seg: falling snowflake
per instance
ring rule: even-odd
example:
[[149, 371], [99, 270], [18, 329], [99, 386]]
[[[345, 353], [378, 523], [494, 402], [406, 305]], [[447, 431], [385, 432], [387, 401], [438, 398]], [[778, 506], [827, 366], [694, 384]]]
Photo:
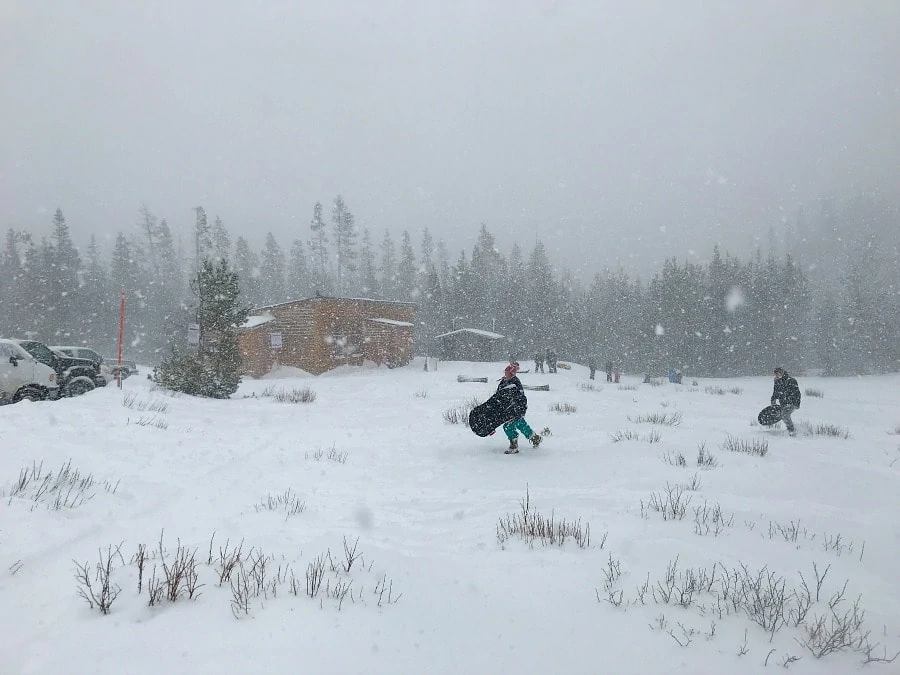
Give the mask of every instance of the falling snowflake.
[[665, 332], [663, 327], [661, 324], [657, 324], [655, 328], [655, 334], [658, 336], [663, 336]]
[[727, 310], [732, 313], [736, 311], [738, 307], [742, 306], [744, 304], [745, 300], [741, 289], [737, 287], [733, 287], [726, 298], [725, 302]]

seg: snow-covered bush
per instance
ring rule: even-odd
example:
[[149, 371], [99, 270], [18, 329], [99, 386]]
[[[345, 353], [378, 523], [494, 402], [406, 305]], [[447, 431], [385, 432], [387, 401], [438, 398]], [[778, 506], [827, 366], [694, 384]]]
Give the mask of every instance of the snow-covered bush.
[[682, 420], [682, 413], [675, 412], [670, 414], [658, 413], [651, 413], [627, 418], [634, 423], [646, 423], [671, 426], [679, 426]]
[[764, 457], [768, 451], [768, 440], [764, 439], [755, 438], [751, 440], [741, 439], [728, 435], [722, 444], [721, 449], [733, 452], [737, 452]]
[[586, 523], [583, 527], [580, 519], [574, 521], [556, 520], [554, 510], [548, 517], [536, 511], [530, 502], [530, 492], [526, 486], [526, 496], [520, 500], [520, 511], [500, 518], [497, 527], [497, 538], [501, 546], [511, 539], [516, 538], [533, 547], [535, 540], [545, 546], [550, 545], [561, 546], [571, 539], [581, 549], [590, 547], [590, 525]]

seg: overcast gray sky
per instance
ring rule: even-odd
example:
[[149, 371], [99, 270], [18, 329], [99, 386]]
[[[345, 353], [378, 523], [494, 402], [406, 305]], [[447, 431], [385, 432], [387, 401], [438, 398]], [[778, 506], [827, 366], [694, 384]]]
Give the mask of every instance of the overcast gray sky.
[[265, 231], [272, 230], [287, 250], [293, 237], [307, 238], [313, 204], [342, 193], [360, 224], [374, 231], [431, 228], [455, 252], [472, 244], [480, 221], [487, 223], [505, 249], [516, 238], [528, 249], [538, 232], [559, 262], [588, 272], [605, 263], [650, 270], [665, 255], [708, 257], [714, 239], [738, 248], [755, 229], [762, 236], [797, 206], [828, 194], [880, 190], [897, 203], [900, 184], [900, 3], [896, 0], [743, 1], [607, 0], [180, 0], [0, 0], [0, 224], [47, 233], [54, 208], [62, 207], [77, 238], [133, 227], [141, 202], [186, 232], [198, 203], [259, 246]]

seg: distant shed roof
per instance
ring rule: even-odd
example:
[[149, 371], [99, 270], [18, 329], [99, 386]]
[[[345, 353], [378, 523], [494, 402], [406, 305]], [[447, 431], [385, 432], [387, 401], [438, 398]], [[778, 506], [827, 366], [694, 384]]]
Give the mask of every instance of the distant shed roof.
[[468, 333], [494, 340], [502, 339], [506, 336], [485, 330], [470, 328], [463, 328], [435, 336], [437, 338], [446, 337], [462, 333]]
[[412, 327], [415, 325], [410, 322], [396, 320], [384, 318], [371, 318], [366, 320], [368, 321], [401, 327]]

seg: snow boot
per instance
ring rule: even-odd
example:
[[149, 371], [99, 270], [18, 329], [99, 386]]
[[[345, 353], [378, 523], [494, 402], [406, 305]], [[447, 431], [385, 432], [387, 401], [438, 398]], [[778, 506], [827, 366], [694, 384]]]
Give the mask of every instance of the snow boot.
[[542, 440], [542, 438], [539, 434], [535, 433], [535, 435], [534, 433], [530, 439], [529, 439], [535, 449], [538, 447]]
[[518, 453], [518, 441], [514, 439], [515, 440], [510, 440], [509, 448], [505, 452], [505, 454], [514, 454]]

